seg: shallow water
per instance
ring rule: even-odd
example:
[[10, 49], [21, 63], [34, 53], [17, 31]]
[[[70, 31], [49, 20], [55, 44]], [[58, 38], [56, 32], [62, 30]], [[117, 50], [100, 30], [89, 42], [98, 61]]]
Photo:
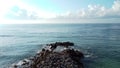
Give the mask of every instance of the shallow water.
[[31, 56], [34, 56], [36, 52], [44, 46], [43, 44], [59, 41], [71, 41], [75, 43], [75, 48], [81, 49], [84, 53], [85, 52], [92, 54], [93, 55], [88, 58], [85, 58], [84, 63], [85, 61], [85, 67], [88, 68], [120, 68], [120, 41], [120, 24], [36, 24], [37, 25], [33, 24], [29, 25], [0, 25], [0, 68], [5, 68], [11, 64], [17, 62], [22, 59], [27, 58]]

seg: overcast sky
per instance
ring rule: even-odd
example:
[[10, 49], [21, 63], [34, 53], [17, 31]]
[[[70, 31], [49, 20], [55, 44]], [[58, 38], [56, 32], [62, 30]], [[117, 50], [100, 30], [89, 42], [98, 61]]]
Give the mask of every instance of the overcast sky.
[[120, 0], [0, 0], [0, 23], [11, 23], [9, 24], [16, 23], [14, 24], [18, 23], [20, 24], [21, 23], [120, 23]]

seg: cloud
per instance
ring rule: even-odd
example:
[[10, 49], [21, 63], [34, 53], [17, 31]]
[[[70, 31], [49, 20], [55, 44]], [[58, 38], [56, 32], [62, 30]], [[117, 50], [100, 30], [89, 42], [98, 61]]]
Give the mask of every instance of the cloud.
[[[116, 2], [115, 0], [111, 8], [106, 8], [105, 6], [97, 5], [88, 5], [88, 7], [86, 8], [81, 9], [78, 11], [74, 12], [68, 11], [69, 12], [58, 14], [60, 13], [54, 13], [43, 10], [39, 8], [40, 9], [30, 6], [29, 6], [23, 3], [19, 3], [19, 4], [15, 6], [11, 9], [9, 14], [7, 14], [8, 19], [9, 18], [23, 20], [41, 20], [45, 19], [46, 21], [57, 22], [98, 22], [96, 21], [105, 22], [112, 22], [110, 21], [120, 22], [120, 0], [116, 0]], [[118, 21], [115, 21], [116, 20]]]
[[38, 14], [32, 11], [31, 12], [26, 10], [26, 9], [21, 8], [17, 6], [14, 6], [11, 10], [7, 15], [7, 17], [11, 19], [24, 20], [29, 20], [33, 19], [31, 20], [35, 19], [33, 20], [38, 19], [37, 15]]
[[[32, 19], [36, 20], [41, 19], [52, 18], [56, 16], [56, 14], [48, 12], [41, 10], [37, 9], [33, 8], [35, 9], [23, 8], [18, 6], [14, 6], [9, 12], [10, 13], [6, 14], [6, 17], [13, 19], [26, 20], [34, 20]], [[13, 10], [16, 9], [18, 10]], [[31, 6], [31, 8], [32, 8], [32, 7]]]
[[96, 5], [88, 5], [88, 8], [84, 9], [81, 9], [77, 12], [71, 13], [71, 12], [63, 14], [58, 16], [59, 19], [60, 17], [67, 18], [71, 18], [69, 19], [73, 18], [74, 20], [74, 18], [83, 19], [95, 19], [108, 18], [120, 18], [120, 1], [118, 0], [116, 1], [114, 1], [114, 3], [111, 8], [105, 8], [104, 6]]
[[[33, 11], [25, 9], [18, 7], [13, 7], [14, 10], [16, 8], [18, 10], [14, 11], [12, 10], [5, 16], [11, 19], [25, 20], [36, 20], [46, 18], [48, 18], [50, 16], [47, 17], [47, 12], [46, 14], [39, 11], [35, 12], [37, 11]], [[39, 13], [38, 14], [38, 12], [39, 12]], [[49, 15], [49, 14], [48, 13], [48, 15]]]
[[14, 6], [17, 2], [16, 0], [0, 0], [0, 20], [3, 19], [4, 19], [4, 17], [7, 12], [7, 10], [8, 12], [10, 8]]
[[37, 20], [41, 19], [52, 18], [56, 16], [56, 14], [52, 12], [47, 12], [49, 11], [45, 10], [32, 6], [28, 5], [29, 4], [24, 3], [21, 1], [18, 2], [9, 10], [5, 16], [5, 17], [9, 19], [13, 19], [17, 20], [15, 19], [20, 20]]

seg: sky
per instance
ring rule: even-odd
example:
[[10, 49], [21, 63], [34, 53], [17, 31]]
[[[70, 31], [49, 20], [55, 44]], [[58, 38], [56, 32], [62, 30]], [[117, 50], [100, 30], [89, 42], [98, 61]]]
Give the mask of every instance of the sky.
[[120, 0], [0, 0], [0, 24], [21, 24], [26, 23], [30, 24], [37, 23], [120, 23]]

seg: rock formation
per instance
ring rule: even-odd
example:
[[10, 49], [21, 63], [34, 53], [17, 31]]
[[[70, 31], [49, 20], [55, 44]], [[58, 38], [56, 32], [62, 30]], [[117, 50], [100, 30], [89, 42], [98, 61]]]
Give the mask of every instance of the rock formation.
[[[33, 57], [28, 58], [30, 59], [25, 59], [17, 63], [18, 64], [14, 64], [9, 68], [84, 68], [83, 63], [82, 65], [81, 59], [84, 58], [83, 52], [82, 54], [80, 51], [69, 48], [67, 47], [75, 45], [73, 44], [75, 43], [67, 42], [55, 42], [57, 43], [47, 44], [47, 46], [48, 47], [44, 48]], [[61, 51], [55, 51], [55, 50], [58, 46], [62, 46], [68, 48], [66, 49], [65, 49]]]

